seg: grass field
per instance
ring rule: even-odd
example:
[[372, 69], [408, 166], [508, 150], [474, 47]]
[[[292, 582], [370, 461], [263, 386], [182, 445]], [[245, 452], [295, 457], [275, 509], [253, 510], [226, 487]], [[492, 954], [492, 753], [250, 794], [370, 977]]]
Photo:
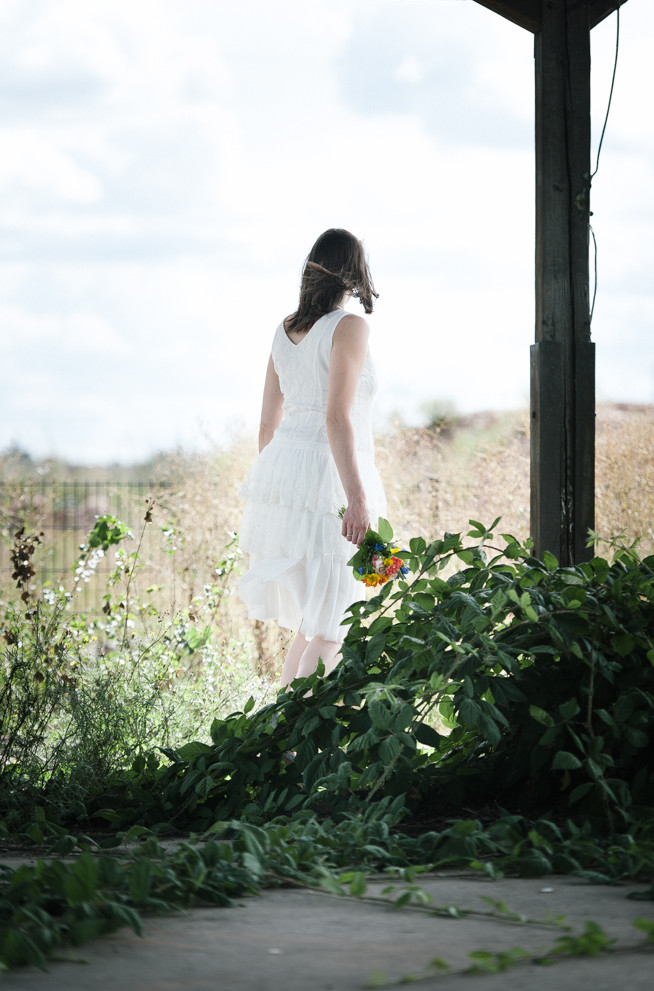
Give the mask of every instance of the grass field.
[[[289, 634], [272, 624], [249, 623], [234, 588], [244, 565], [234, 538], [241, 512], [239, 487], [256, 452], [252, 437], [206, 454], [164, 454], [148, 465], [119, 469], [79, 469], [53, 462], [35, 465], [11, 454], [0, 458], [2, 497], [0, 512], [2, 589], [5, 600], [11, 595], [9, 548], [17, 525], [45, 535], [35, 558], [43, 576], [74, 588], [71, 569], [96, 515], [110, 511], [130, 527], [135, 538], [124, 546], [128, 555], [141, 539], [139, 562], [131, 578], [132, 601], [151, 604], [157, 617], [205, 607], [208, 587], [214, 588], [213, 606], [208, 616], [226, 653], [245, 657], [263, 679], [275, 678]], [[400, 543], [418, 535], [431, 539], [445, 532], [465, 532], [470, 518], [487, 523], [501, 515], [499, 530], [524, 540], [529, 534], [529, 441], [527, 412], [477, 414], [441, 421], [436, 428], [398, 428], [377, 438], [377, 461], [387, 489], [389, 518]], [[621, 533], [638, 541], [641, 555], [654, 553], [654, 406], [600, 406], [597, 416], [596, 496], [596, 533], [607, 539]], [[100, 609], [114, 564], [112, 556], [95, 563], [97, 574], [88, 574], [77, 596], [77, 608]], [[152, 494], [155, 500], [151, 524], [143, 524], [145, 498]], [[152, 628], [152, 617], [144, 607], [140, 612], [141, 634]], [[62, 485], [69, 485], [67, 501], [62, 494]], [[120, 486], [131, 482], [130, 496]]]

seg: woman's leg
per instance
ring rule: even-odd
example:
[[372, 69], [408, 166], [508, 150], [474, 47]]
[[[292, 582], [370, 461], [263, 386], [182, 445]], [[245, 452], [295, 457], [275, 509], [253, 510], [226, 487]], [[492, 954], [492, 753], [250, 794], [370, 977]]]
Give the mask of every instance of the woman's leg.
[[295, 637], [285, 657], [280, 678], [281, 687], [284, 688], [297, 678], [300, 661], [309, 642], [304, 635], [298, 632]]
[[[307, 677], [315, 672], [321, 658], [325, 668], [325, 674], [329, 673], [336, 667], [340, 655], [341, 643], [329, 641], [320, 636], [314, 637], [310, 642], [299, 632], [295, 638], [285, 658], [280, 679], [282, 688], [286, 686], [297, 677]], [[286, 765], [292, 764], [295, 759], [295, 752], [288, 750], [283, 754], [283, 760]], [[309, 697], [313, 693], [309, 692], [304, 697]]]
[[325, 675], [329, 674], [337, 665], [340, 657], [341, 643], [326, 640], [321, 636], [315, 636], [307, 645], [301, 656], [297, 671], [297, 677], [306, 677], [314, 673], [317, 668], [319, 660], [322, 659], [325, 670]]

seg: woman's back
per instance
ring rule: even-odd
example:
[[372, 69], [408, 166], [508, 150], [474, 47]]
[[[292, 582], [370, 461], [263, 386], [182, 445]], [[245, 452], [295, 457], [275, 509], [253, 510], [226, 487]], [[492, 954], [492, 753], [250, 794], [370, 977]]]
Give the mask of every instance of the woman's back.
[[[329, 369], [333, 336], [336, 326], [347, 313], [340, 308], [322, 316], [295, 344], [289, 337], [282, 322], [278, 328], [273, 341], [272, 356], [284, 398], [282, 423], [278, 429], [279, 441], [292, 440], [328, 444], [325, 420], [329, 383]], [[370, 450], [372, 446], [371, 415], [371, 403], [377, 384], [373, 365], [368, 357], [361, 374], [352, 411], [352, 420], [355, 432], [356, 445], [359, 450]]]

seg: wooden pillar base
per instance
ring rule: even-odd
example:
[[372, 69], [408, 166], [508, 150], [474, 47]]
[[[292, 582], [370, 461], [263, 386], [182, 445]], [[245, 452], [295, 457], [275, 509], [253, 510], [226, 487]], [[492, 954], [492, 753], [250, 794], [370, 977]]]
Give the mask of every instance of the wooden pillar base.
[[574, 411], [571, 416], [563, 416], [563, 405], [565, 368], [563, 346], [557, 341], [540, 341], [530, 348], [531, 370], [530, 382], [531, 514], [534, 552], [539, 558], [546, 549], [565, 565], [590, 559], [593, 549], [586, 547], [588, 531], [594, 528], [594, 485], [588, 483], [594, 479], [595, 445], [595, 344], [588, 341], [577, 342], [575, 349], [573, 403]]

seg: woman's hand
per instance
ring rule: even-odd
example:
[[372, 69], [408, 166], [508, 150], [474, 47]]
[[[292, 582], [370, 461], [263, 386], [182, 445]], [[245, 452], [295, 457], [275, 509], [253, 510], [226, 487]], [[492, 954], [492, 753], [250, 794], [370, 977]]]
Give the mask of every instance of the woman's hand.
[[342, 523], [342, 535], [358, 547], [360, 547], [369, 528], [371, 523], [370, 515], [365, 500], [357, 500], [349, 503], [344, 513]]

